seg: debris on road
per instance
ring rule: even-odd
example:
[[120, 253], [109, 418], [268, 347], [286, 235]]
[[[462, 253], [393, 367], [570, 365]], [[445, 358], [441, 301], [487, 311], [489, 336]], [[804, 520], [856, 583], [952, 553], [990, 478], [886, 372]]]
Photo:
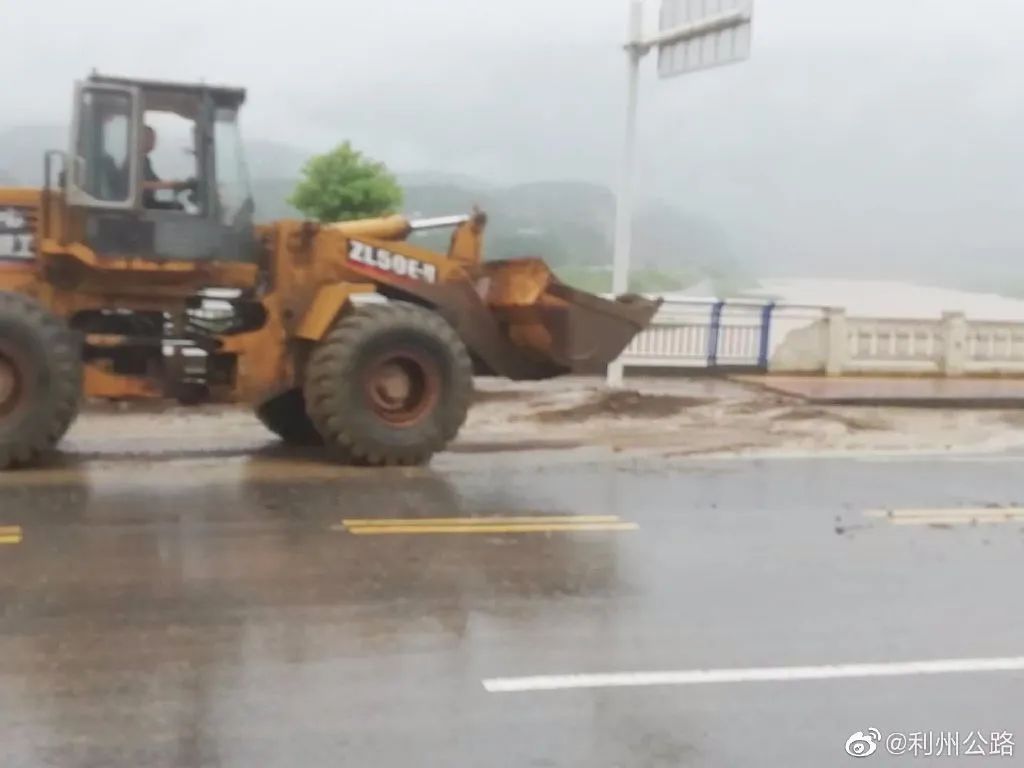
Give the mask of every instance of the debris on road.
[[[475, 402], [463, 432], [450, 451], [460, 455], [513, 451], [517, 453], [599, 447], [619, 452], [652, 451], [667, 457], [785, 452], [914, 451], [992, 451], [1024, 446], [1024, 421], [1019, 410], [925, 409], [890, 407], [830, 406], [806, 403], [758, 388], [722, 379], [636, 379], [626, 391], [609, 391], [597, 379], [578, 377], [544, 382], [515, 382], [479, 378]], [[91, 405], [69, 435], [65, 453], [91, 459], [110, 455], [182, 453], [220, 455], [264, 450], [276, 441], [246, 409], [233, 407], [131, 406], [126, 412], [106, 404]]]
[[802, 406], [790, 408], [773, 416], [774, 421], [790, 422], [811, 421], [834, 422], [843, 426], [852, 431], [879, 431], [888, 429], [890, 425], [884, 419], [871, 415], [854, 415], [835, 409]]
[[665, 394], [644, 394], [634, 390], [596, 391], [586, 402], [566, 408], [556, 408], [539, 411], [523, 416], [536, 421], [552, 423], [563, 422], [580, 422], [603, 416], [618, 418], [644, 419], [674, 416], [685, 409], [708, 405], [718, 401], [714, 398], [693, 397]]

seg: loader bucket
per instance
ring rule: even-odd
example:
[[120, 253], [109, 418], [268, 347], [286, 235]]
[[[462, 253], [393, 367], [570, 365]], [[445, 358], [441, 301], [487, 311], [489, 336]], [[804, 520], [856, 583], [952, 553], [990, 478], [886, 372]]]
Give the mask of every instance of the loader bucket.
[[617, 358], [639, 332], [646, 328], [661, 304], [661, 300], [650, 300], [639, 296], [627, 295], [611, 300], [573, 288], [559, 281], [541, 259], [528, 258], [485, 263], [481, 265], [483, 280], [478, 284], [483, 290], [485, 300], [503, 327], [509, 340], [538, 360], [550, 364], [552, 376], [562, 373], [598, 373]]

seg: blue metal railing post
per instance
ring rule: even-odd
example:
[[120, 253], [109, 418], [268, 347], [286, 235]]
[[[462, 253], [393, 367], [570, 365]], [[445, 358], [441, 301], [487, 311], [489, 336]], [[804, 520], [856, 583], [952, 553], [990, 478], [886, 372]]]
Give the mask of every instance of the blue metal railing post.
[[710, 320], [707, 355], [707, 362], [708, 368], [712, 368], [716, 366], [717, 362], [719, 341], [720, 336], [722, 312], [725, 305], [725, 301], [718, 301], [712, 306]]
[[762, 308], [761, 316], [760, 343], [758, 359], [758, 368], [763, 371], [767, 371], [769, 360], [769, 351], [771, 324], [772, 315], [776, 306], [775, 302], [770, 302]]

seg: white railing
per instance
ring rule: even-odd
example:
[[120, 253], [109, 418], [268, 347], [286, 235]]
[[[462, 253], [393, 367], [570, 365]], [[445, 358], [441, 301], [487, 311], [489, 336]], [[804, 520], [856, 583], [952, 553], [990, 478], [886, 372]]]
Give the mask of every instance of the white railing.
[[666, 367], [675, 367], [706, 366], [709, 329], [708, 325], [671, 325], [658, 323], [636, 336], [624, 354], [624, 363], [635, 366]]
[[739, 304], [727, 303], [722, 308], [716, 348], [714, 357], [716, 364], [724, 366], [754, 366], [767, 364], [769, 338], [771, 326], [771, 316], [775, 309], [774, 305], [761, 303], [753, 304]]
[[695, 300], [691, 302], [675, 302], [663, 304], [650, 326], [635, 337], [623, 355], [623, 364], [632, 366], [676, 368], [681, 367], [706, 367], [708, 363], [708, 351], [712, 323], [711, 310], [718, 302], [714, 300]]
[[968, 374], [1024, 374], [1024, 321], [967, 320], [962, 313], [947, 313], [936, 319], [913, 319], [848, 317], [843, 309], [792, 305], [776, 305], [752, 301], [723, 302], [715, 299], [697, 298], [665, 302], [649, 328], [637, 335], [620, 359], [625, 366], [659, 368], [751, 368], [780, 373], [875, 374], [963, 375]]
[[695, 299], [667, 301], [655, 317], [650, 327], [636, 336], [622, 356], [622, 364], [635, 367], [700, 368], [724, 366], [739, 367], [765, 367], [767, 363], [770, 318], [774, 305], [758, 301], [725, 302], [715, 299]]

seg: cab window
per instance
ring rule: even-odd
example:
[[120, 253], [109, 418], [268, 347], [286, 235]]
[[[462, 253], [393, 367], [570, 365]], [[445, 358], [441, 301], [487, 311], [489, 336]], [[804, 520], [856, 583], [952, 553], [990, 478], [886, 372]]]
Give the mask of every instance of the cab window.
[[90, 90], [82, 94], [80, 125], [76, 149], [76, 162], [80, 165], [77, 180], [79, 188], [94, 200], [110, 203], [126, 204], [131, 202], [130, 165], [134, 160], [132, 150], [132, 126], [133, 104], [130, 94], [110, 91]]
[[147, 109], [143, 114], [142, 141], [142, 162], [141, 177], [143, 189], [143, 207], [147, 209], [169, 210], [195, 214], [201, 213], [195, 180], [201, 176], [199, 165], [198, 129], [195, 118], [160, 109]]
[[249, 179], [243, 151], [236, 110], [222, 108], [217, 111], [214, 129], [217, 189], [216, 191], [223, 223], [228, 226], [235, 226], [240, 216], [251, 215], [252, 203]]

